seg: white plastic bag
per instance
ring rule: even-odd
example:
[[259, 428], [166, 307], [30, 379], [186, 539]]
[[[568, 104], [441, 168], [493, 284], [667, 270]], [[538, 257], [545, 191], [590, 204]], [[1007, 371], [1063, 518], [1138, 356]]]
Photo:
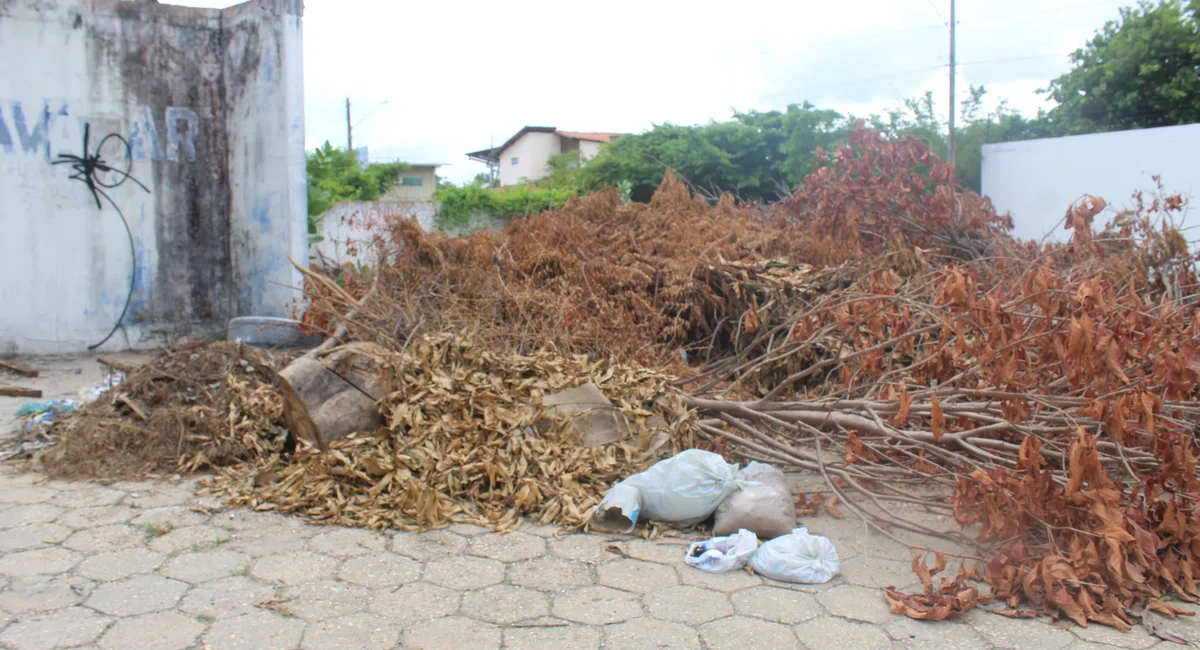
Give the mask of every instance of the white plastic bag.
[[650, 520], [672, 522], [686, 527], [701, 522], [713, 513], [722, 501], [739, 486], [736, 477], [737, 465], [726, 463], [719, 454], [691, 448], [669, 459], [658, 462], [646, 471], [629, 477], [622, 483], [637, 487], [641, 494], [641, 515]]
[[[639, 516], [651, 520], [675, 523], [681, 526], [688, 526], [701, 522], [713, 513], [721, 502], [739, 486], [736, 476], [737, 465], [726, 463], [720, 455], [702, 450], [691, 449], [657, 463], [647, 470], [627, 478], [609, 491], [597, 508], [592, 521], [595, 526], [609, 530], [631, 530]], [[639, 498], [634, 502], [631, 488], [636, 489]]]
[[714, 538], [691, 544], [684, 560], [688, 565], [709, 572], [725, 572], [743, 567], [758, 548], [757, 536], [751, 531], [742, 529], [735, 535]]
[[771, 540], [763, 544], [748, 561], [755, 572], [772, 579], [785, 582], [816, 584], [828, 582], [840, 570], [840, 562], [835, 548], [826, 537], [810, 535], [804, 527], [798, 527], [789, 534]]

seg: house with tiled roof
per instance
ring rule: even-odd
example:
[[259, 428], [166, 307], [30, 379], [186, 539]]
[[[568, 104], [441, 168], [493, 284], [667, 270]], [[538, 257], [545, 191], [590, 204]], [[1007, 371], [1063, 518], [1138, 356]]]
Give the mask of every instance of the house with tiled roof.
[[581, 160], [586, 160], [596, 156], [602, 145], [615, 139], [623, 134], [609, 133], [564, 131], [554, 127], [526, 126], [500, 146], [468, 153], [470, 159], [487, 164], [497, 177], [501, 186], [514, 185], [542, 178], [549, 174], [547, 164], [552, 156], [579, 150]]

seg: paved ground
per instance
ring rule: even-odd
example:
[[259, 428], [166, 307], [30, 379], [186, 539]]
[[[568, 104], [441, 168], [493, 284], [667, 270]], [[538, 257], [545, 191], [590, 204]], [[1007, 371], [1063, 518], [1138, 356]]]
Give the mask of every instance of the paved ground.
[[[204, 649], [531, 648], [761, 649], [782, 648], [1150, 648], [1158, 643], [1140, 628], [1124, 634], [1104, 627], [1056, 627], [1044, 621], [1012, 620], [976, 610], [954, 622], [924, 623], [890, 614], [876, 587], [913, 584], [907, 550], [878, 536], [868, 536], [857, 522], [820, 517], [806, 522], [812, 532], [829, 536], [843, 557], [843, 574], [824, 586], [778, 584], [744, 572], [707, 574], [683, 564], [686, 539], [644, 540], [596, 534], [557, 535], [552, 528], [530, 527], [507, 536], [464, 525], [427, 533], [382, 533], [309, 525], [296, 518], [224, 507], [209, 497], [196, 497], [192, 480], [101, 484], [56, 482], [0, 466], [0, 648]], [[1180, 619], [1169, 626], [1189, 639], [1200, 639], [1200, 622]], [[614, 544], [634, 560], [604, 550]]]

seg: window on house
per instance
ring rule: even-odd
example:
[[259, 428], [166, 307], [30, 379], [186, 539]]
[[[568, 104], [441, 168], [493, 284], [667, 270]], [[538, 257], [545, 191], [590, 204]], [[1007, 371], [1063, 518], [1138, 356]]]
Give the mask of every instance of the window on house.
[[423, 179], [419, 177], [402, 177], [401, 182], [401, 186], [418, 187], [423, 186]]
[[517, 165], [519, 160], [519, 158], [517, 157], [512, 157], [511, 160], [511, 164], [513, 165]]

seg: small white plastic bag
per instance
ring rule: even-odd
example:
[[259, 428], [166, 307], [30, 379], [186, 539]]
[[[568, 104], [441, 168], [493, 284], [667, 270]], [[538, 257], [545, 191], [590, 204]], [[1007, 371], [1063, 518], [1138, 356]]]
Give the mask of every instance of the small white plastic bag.
[[743, 567], [758, 548], [757, 536], [751, 531], [742, 528], [736, 535], [715, 538], [691, 544], [684, 560], [688, 565], [709, 572], [725, 572]]
[[749, 560], [749, 564], [755, 572], [769, 578], [784, 582], [815, 584], [828, 582], [840, 570], [840, 563], [837, 552], [833, 545], [826, 537], [810, 535], [804, 527], [798, 527], [789, 534], [771, 540], [763, 544]]

